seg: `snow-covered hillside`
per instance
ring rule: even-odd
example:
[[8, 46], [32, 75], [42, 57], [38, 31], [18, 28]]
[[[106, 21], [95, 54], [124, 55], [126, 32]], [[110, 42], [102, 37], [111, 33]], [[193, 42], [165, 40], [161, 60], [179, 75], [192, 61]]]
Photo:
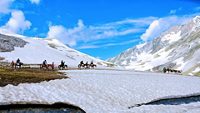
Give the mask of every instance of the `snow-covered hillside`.
[[200, 78], [192, 76], [184, 76], [165, 74], [154, 73], [140, 72], [129, 71], [115, 70], [69, 70], [65, 73], [71, 78], [67, 79], [55, 80], [49, 82], [35, 83], [30, 84], [30, 83], [21, 84], [17, 86], [9, 85], [4, 87], [0, 87], [0, 104], [19, 103], [47, 103], [51, 104], [57, 102], [62, 102], [67, 103], [78, 106], [88, 113], [199, 113], [200, 109], [200, 99], [185, 102], [175, 102], [175, 105], [170, 105], [170, 103], [167, 105], [146, 105], [131, 107], [142, 103], [148, 103], [152, 101], [161, 99], [177, 97], [182, 97], [196, 95], [200, 95], [200, 88], [198, 85], [200, 82]]
[[109, 61], [114, 63], [125, 67], [128, 69], [132, 69], [146, 71], [146, 70], [155, 71], [159, 71], [163, 69], [163, 67], [173, 68], [176, 69], [181, 70], [186, 74], [193, 74], [199, 72], [200, 62], [200, 16], [197, 16], [187, 23], [183, 25], [177, 26], [175, 26], [163, 33], [161, 35], [150, 42], [138, 45], [125, 51], [119, 55], [115, 57], [108, 60]]
[[24, 63], [30, 63], [35, 64], [42, 63], [42, 61], [46, 59], [48, 63], [52, 63], [53, 61], [56, 65], [61, 63], [59, 61], [64, 60], [68, 66], [76, 67], [82, 59], [85, 63], [87, 61], [90, 63], [92, 61], [101, 67], [102, 66], [107, 66], [108, 63], [90, 56], [75, 50], [67, 46], [60, 42], [56, 39], [46, 39], [36, 38], [26, 37], [18, 35], [6, 35], [0, 34], [0, 55], [1, 59], [5, 59], [2, 61], [7, 61], [11, 62], [13, 60], [15, 61], [18, 57]]

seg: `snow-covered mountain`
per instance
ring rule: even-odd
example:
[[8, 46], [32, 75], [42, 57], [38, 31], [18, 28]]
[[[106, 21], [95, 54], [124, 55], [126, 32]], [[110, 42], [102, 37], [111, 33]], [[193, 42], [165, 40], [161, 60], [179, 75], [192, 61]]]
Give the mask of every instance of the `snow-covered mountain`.
[[0, 60], [3, 62], [7, 61], [10, 62], [14, 60], [15, 61], [18, 57], [24, 63], [28, 63], [35, 64], [42, 63], [43, 60], [46, 59], [48, 63], [52, 63], [53, 61], [56, 65], [60, 64], [60, 61], [63, 60], [67, 63], [66, 64], [72, 67], [77, 67], [81, 60], [85, 61], [84, 62], [88, 61], [89, 63], [92, 61], [98, 65], [98, 67], [104, 67], [108, 65], [108, 63], [99, 59], [90, 56], [75, 50], [65, 45], [56, 39], [49, 39], [35, 38], [27, 37], [19, 35], [4, 34], [0, 33]]
[[153, 71], [160, 71], [164, 68], [162, 67], [167, 67], [176, 69], [181, 70], [186, 74], [190, 73], [190, 74], [199, 72], [200, 70], [200, 16], [197, 16], [187, 23], [183, 25], [173, 27], [161, 34], [161, 35], [150, 42], [138, 45], [123, 52], [117, 56], [108, 60], [109, 61], [119, 65], [123, 66], [128, 69], [132, 69], [146, 71], [148, 70]]

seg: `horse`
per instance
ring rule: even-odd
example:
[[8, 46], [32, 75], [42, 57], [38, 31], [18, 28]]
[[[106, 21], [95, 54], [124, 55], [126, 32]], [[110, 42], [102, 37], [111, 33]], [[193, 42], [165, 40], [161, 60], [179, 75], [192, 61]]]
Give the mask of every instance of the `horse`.
[[169, 72], [174, 73], [172, 72], [176, 73], [180, 73], [179, 74], [183, 71], [179, 70], [178, 70], [167, 68], [164, 67], [163, 70], [164, 73], [171, 73]]
[[20, 67], [24, 64], [21, 62], [15, 64], [15, 68], [18, 68], [16, 67], [20, 68], [22, 68]]
[[85, 63], [81, 63], [78, 65], [78, 69], [85, 68], [85, 69], [90, 68], [90, 65], [87, 63], [83, 64]]
[[84, 63], [80, 63], [79, 65], [78, 63], [78, 67], [80, 70], [83, 66], [84, 69], [85, 65]]
[[54, 69], [54, 63], [50, 64], [45, 64], [47, 65], [43, 64], [40, 64], [40, 69], [45, 69], [43, 68], [49, 69], [50, 67], [53, 71]]
[[90, 64], [86, 63], [84, 65], [85, 69], [89, 69], [90, 68]]
[[78, 66], [79, 69], [84, 68], [84, 69], [88, 69], [92, 68], [95, 69], [93, 68], [98, 66], [97, 65], [92, 63], [88, 64], [88, 63], [83, 64], [85, 63], [80, 63]]
[[58, 69], [62, 70], [68, 68], [68, 66], [66, 65], [58, 65]]
[[97, 67], [97, 65], [92, 63], [88, 65], [90, 66], [89, 67], [93, 68], [94, 70], [94, 67]]
[[22, 68], [20, 67], [24, 64], [21, 62], [15, 63], [13, 60], [11, 63], [11, 67], [16, 69], [17, 68]]
[[11, 64], [10, 64], [12, 69], [15, 68], [15, 62], [13, 61], [12, 60]]

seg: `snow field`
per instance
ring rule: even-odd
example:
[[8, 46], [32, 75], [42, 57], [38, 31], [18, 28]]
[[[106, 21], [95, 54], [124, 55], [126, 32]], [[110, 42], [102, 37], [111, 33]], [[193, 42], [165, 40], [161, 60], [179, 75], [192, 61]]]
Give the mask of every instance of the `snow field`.
[[[17, 86], [8, 85], [0, 88], [0, 100], [1, 104], [17, 102], [26, 102], [45, 103], [64, 102], [69, 103], [78, 106], [84, 110], [88, 113], [131, 113], [129, 112], [138, 113], [149, 113], [162, 112], [172, 111], [169, 113], [174, 113], [178, 112], [180, 113], [183, 109], [195, 111], [199, 109], [200, 103], [193, 103], [186, 105], [169, 106], [163, 105], [154, 106], [150, 105], [146, 106], [146, 105], [139, 107], [128, 109], [128, 107], [138, 104], [142, 103], [149, 102], [156, 99], [168, 97], [181, 96], [196, 94], [200, 93], [200, 88], [198, 85], [200, 82], [200, 78], [196, 77], [154, 73], [140, 72], [117, 70], [70, 70], [66, 71], [66, 75], [70, 77], [69, 79], [55, 80], [49, 82], [45, 82], [33, 84], [21, 84]], [[190, 107], [195, 109], [189, 109]]]

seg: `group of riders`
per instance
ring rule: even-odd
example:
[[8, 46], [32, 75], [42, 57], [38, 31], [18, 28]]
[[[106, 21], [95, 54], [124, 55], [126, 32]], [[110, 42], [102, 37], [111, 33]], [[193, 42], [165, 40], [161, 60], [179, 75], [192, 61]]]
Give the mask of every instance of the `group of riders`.
[[177, 70], [164, 67], [163, 69], [163, 73], [182, 73], [182, 71], [181, 70]]
[[[85, 64], [82, 60], [78, 66], [79, 69], [83, 68], [87, 69], [85, 68], [93, 68], [97, 66], [92, 62], [94, 61], [91, 61], [90, 65], [87, 61]], [[44, 60], [40, 66], [40, 68], [44, 68], [48, 69], [50, 66], [53, 70], [54, 68], [54, 62], [51, 63], [53, 64], [49, 64], [48, 65], [47, 60]], [[16, 64], [13, 60], [11, 63], [12, 68], [16, 68], [19, 67], [20, 69], [23, 64], [20, 60], [19, 57], [16, 61]], [[68, 68], [68, 67], [62, 59], [60, 65], [58, 65], [58, 69], [64, 69]]]
[[85, 64], [82, 60], [78, 66], [79, 70], [81, 68], [89, 69], [87, 68], [92, 68], [96, 67], [96, 63], [95, 65], [93, 62], [92, 60], [90, 64], [89, 65], [88, 60]]

